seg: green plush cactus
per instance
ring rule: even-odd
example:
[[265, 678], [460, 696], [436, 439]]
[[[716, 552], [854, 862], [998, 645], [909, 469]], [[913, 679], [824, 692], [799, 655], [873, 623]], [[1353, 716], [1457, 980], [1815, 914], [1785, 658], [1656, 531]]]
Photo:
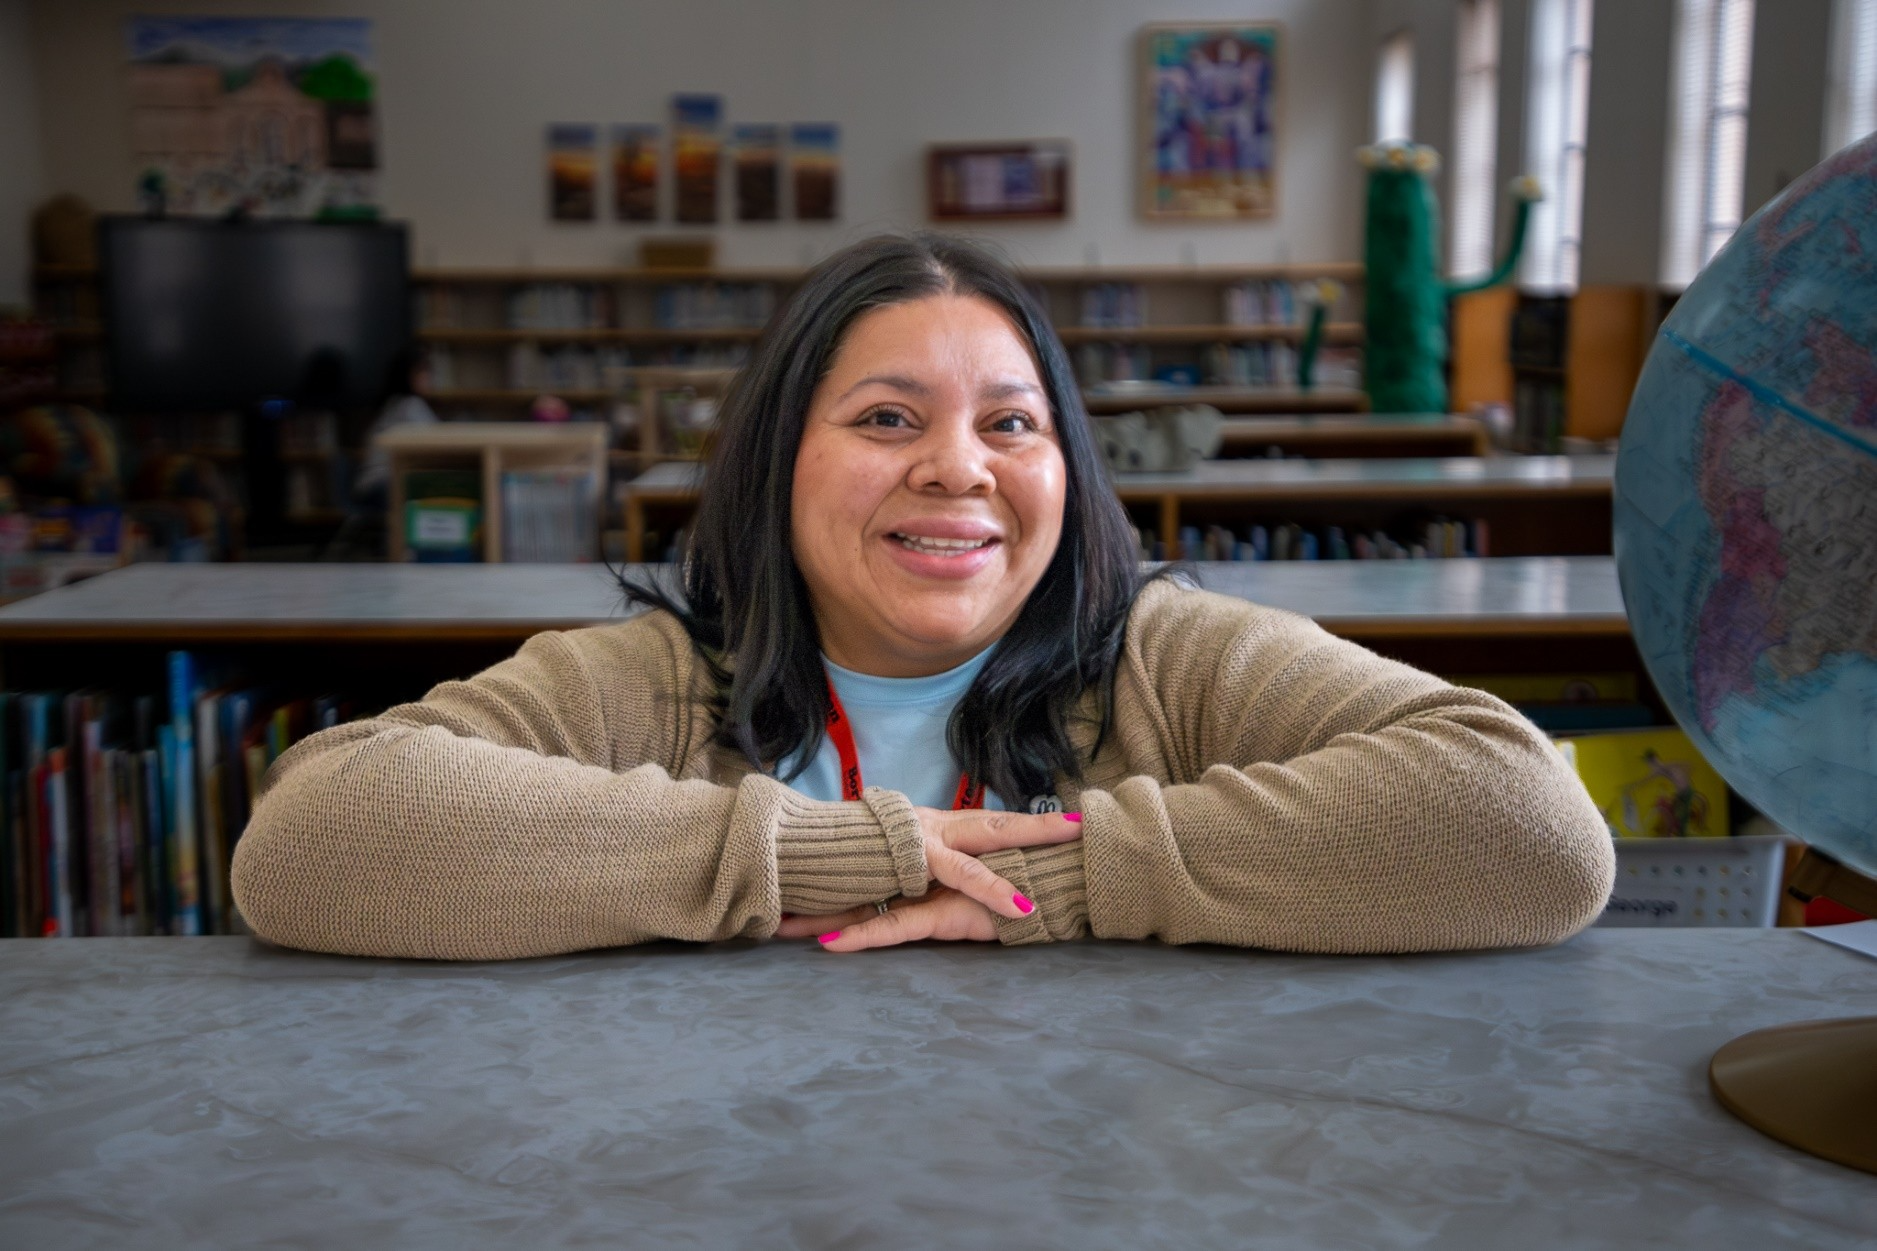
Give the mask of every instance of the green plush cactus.
[[1526, 176], [1511, 183], [1515, 212], [1507, 252], [1489, 276], [1464, 283], [1448, 283], [1439, 276], [1439, 210], [1430, 179], [1440, 163], [1433, 149], [1420, 145], [1394, 143], [1363, 148], [1357, 156], [1368, 172], [1365, 248], [1366, 326], [1365, 374], [1371, 410], [1380, 413], [1446, 412], [1448, 395], [1443, 371], [1448, 349], [1444, 312], [1448, 298], [1502, 283], [1513, 272], [1522, 249], [1532, 203], [1541, 197], [1536, 180]]

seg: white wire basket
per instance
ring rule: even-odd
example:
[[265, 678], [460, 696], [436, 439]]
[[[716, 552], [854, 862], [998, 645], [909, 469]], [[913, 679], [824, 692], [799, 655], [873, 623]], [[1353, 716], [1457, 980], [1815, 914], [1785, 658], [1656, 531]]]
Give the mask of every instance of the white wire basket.
[[1616, 838], [1617, 870], [1613, 894], [1597, 924], [1606, 927], [1768, 927], [1775, 925], [1782, 886], [1784, 838], [1776, 834], [1710, 838]]

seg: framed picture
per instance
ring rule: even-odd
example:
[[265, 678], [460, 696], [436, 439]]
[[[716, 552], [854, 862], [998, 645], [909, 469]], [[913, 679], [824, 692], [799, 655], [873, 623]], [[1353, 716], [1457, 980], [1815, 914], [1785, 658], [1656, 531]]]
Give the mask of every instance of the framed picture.
[[1271, 23], [1149, 25], [1140, 32], [1141, 151], [1142, 215], [1150, 219], [1239, 221], [1275, 216], [1281, 28]]
[[1066, 219], [1069, 206], [1069, 143], [1065, 140], [1035, 140], [994, 143], [933, 145], [928, 152], [927, 177], [930, 218], [937, 221]]

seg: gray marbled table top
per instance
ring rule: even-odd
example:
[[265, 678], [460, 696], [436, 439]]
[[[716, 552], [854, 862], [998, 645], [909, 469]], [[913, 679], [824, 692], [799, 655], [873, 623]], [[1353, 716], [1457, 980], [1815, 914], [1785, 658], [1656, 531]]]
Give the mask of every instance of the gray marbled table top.
[[1539, 1247], [1870, 1248], [1877, 1239], [1877, 1179], [1787, 1150], [1727, 1116], [1708, 1096], [1704, 1070], [1712, 1051], [1737, 1033], [1786, 1021], [1877, 1013], [1877, 963], [1790, 931], [1592, 931], [1555, 950], [1398, 958], [1311, 958], [1151, 945], [925, 946], [839, 958], [799, 944], [640, 948], [492, 966], [376, 962], [290, 954], [239, 938], [0, 942], [0, 1245], [7, 1248], [264, 1246], [1115, 1247]]

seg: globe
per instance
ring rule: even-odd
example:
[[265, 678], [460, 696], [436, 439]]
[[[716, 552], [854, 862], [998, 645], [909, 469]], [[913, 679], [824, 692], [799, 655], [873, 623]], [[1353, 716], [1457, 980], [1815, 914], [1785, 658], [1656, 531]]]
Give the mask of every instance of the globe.
[[1615, 554], [1626, 610], [1644, 663], [1669, 708], [1711, 763], [1741, 795], [1785, 829], [1857, 871], [1877, 877], [1877, 135], [1826, 159], [1750, 218], [1691, 284], [1661, 328], [1636, 387], [1621, 439], [1615, 482]]

